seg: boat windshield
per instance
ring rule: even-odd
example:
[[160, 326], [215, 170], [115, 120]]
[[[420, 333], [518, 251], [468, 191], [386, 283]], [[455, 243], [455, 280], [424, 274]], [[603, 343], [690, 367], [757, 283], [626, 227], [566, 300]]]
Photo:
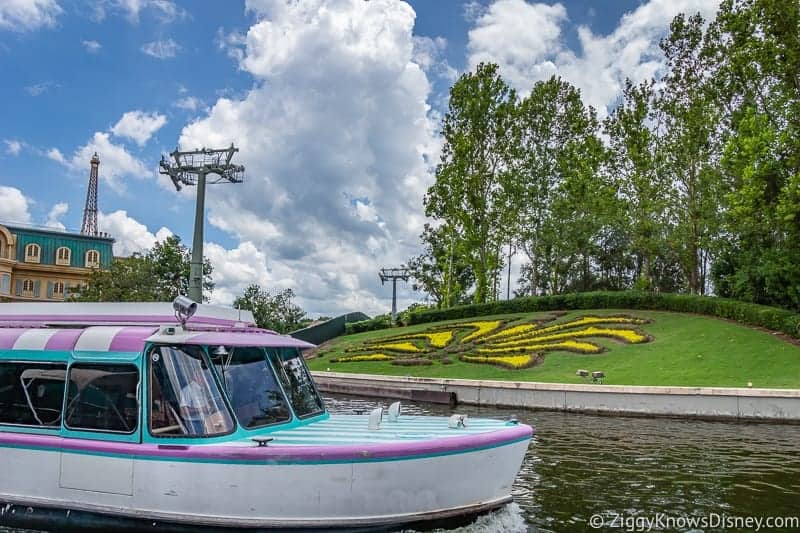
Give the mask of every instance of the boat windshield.
[[203, 437], [226, 434], [234, 431], [235, 425], [214, 378], [214, 373], [208, 364], [203, 350], [197, 346], [154, 346], [149, 353], [148, 359], [150, 379], [149, 425], [151, 434], [158, 436], [180, 436]]
[[324, 411], [324, 406], [308, 370], [300, 351], [295, 348], [275, 348], [271, 347], [266, 349], [272, 364], [284, 389], [287, 393], [291, 404], [296, 415], [301, 418], [318, 414]]
[[278, 383], [267, 361], [263, 347], [238, 347], [210, 346], [209, 353], [225, 389], [237, 419], [243, 427], [250, 429], [291, 420], [291, 413]]

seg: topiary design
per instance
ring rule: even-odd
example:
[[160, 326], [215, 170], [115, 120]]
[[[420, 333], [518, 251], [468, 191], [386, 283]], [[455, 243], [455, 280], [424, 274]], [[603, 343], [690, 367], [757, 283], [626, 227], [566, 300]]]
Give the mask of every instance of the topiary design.
[[458, 358], [464, 362], [496, 365], [512, 369], [526, 368], [540, 363], [545, 353], [555, 351], [565, 351], [583, 354], [598, 354], [605, 350], [602, 346], [586, 339], [604, 338], [627, 344], [637, 344], [651, 341], [652, 337], [641, 331], [630, 327], [650, 323], [645, 319], [621, 315], [606, 316], [585, 316], [569, 321], [554, 324], [555, 316], [543, 321], [516, 324], [506, 327], [507, 320], [479, 320], [436, 326], [427, 331], [383, 338], [366, 342], [346, 350], [353, 353], [333, 360], [331, 362], [388, 361], [396, 365], [430, 365], [435, 360], [453, 362], [446, 354], [459, 353]]

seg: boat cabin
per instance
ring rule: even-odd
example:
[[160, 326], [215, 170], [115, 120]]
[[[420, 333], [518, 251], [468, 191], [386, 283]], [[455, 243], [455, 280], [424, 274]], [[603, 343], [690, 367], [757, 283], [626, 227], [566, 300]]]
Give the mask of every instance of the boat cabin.
[[[170, 314], [168, 304], [121, 304], [115, 304], [115, 315], [110, 315], [98, 304], [13, 304], [0, 315], [0, 431], [53, 434], [66, 438], [92, 439], [138, 443], [198, 443], [223, 438], [239, 440], [276, 429], [286, 429], [328, 417], [325, 408], [300, 352], [311, 344], [253, 326], [250, 313], [241, 318], [239, 311], [214, 308], [196, 314], [182, 326]], [[68, 313], [58, 313], [57, 306], [72, 306]]]

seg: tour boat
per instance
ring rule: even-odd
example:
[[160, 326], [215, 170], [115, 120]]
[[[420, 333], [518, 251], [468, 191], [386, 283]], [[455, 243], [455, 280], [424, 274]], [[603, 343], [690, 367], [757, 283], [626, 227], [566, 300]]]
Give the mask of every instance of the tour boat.
[[511, 487], [532, 437], [532, 428], [512, 420], [481, 419], [458, 415], [443, 417], [405, 415], [398, 403], [363, 414], [328, 414], [301, 354], [311, 344], [255, 326], [251, 312], [194, 303], [182, 296], [173, 303], [0, 303], [0, 526], [63, 530], [89, 528], [191, 530], [206, 528], [305, 530], [387, 530], [466, 518], [500, 507], [511, 500]]

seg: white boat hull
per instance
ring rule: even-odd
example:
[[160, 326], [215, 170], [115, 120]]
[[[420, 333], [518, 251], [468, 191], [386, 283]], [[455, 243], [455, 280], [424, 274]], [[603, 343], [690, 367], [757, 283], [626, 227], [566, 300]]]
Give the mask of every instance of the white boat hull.
[[526, 439], [485, 449], [428, 457], [319, 464], [238, 464], [95, 455], [65, 451], [7, 448], [2, 450], [3, 474], [0, 478], [0, 502], [21, 506], [78, 511], [174, 524], [242, 528], [340, 528], [404, 524], [486, 511], [510, 501], [511, 487], [528, 446]]

